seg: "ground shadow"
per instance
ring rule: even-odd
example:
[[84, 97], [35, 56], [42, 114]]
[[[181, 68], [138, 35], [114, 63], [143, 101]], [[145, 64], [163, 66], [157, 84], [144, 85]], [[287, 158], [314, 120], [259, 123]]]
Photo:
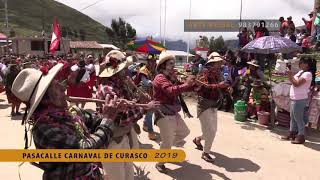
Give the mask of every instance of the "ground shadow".
[[9, 104], [0, 104], [0, 109], [5, 109], [9, 107], [11, 107], [11, 105]]
[[[306, 140], [310, 141], [311, 142], [315, 142], [320, 143], [320, 132], [318, 130], [307, 127], [306, 130]], [[282, 136], [287, 135], [289, 130], [289, 128], [284, 127], [280, 126], [277, 126], [273, 127], [270, 131], [275, 134], [279, 135], [279, 137]]]
[[135, 173], [134, 174], [134, 180], [151, 180], [151, 179], [147, 177], [150, 173], [150, 171], [145, 172], [147, 171], [145, 171], [145, 167], [141, 167], [134, 164]]
[[226, 156], [219, 153], [213, 152], [211, 152], [216, 158], [213, 164], [219, 167], [222, 167], [226, 169], [226, 171], [231, 172], [257, 172], [260, 168], [261, 167], [257, 164], [248, 159], [240, 158], [230, 158]]
[[140, 142], [139, 141], [139, 145], [140, 149], [154, 149], [152, 144], [144, 144]]
[[247, 130], [253, 130], [257, 129], [261, 130], [265, 130], [269, 128], [268, 126], [257, 124], [259, 123], [248, 121], [241, 123], [241, 128]]
[[315, 143], [311, 142], [306, 142], [305, 141], [304, 146], [317, 151], [320, 151], [320, 144]]
[[178, 168], [173, 170], [169, 169], [168, 170], [166, 174], [174, 179], [179, 180], [212, 180], [212, 174], [214, 174], [222, 179], [227, 180], [232, 180], [222, 173], [219, 172], [212, 169], [202, 169], [202, 167], [198, 165], [192, 164], [186, 161], [179, 163], [172, 163], [181, 167]]
[[252, 126], [244, 124], [244, 125], [241, 126], [242, 129], [247, 130], [254, 130], [256, 129]]
[[10, 116], [11, 118], [11, 120], [22, 120], [23, 116], [22, 115], [16, 116], [18, 115], [14, 116]]

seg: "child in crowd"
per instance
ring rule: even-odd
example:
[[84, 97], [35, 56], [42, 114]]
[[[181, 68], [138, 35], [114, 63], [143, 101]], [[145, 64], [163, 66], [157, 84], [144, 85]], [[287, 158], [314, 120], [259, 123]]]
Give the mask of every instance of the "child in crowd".
[[249, 98], [247, 111], [249, 116], [251, 119], [255, 119], [257, 116], [257, 112], [261, 111], [270, 112], [270, 102], [268, 96], [269, 93], [268, 92], [263, 86], [263, 84], [261, 80], [255, 80], [254, 83], [251, 84], [252, 88]]

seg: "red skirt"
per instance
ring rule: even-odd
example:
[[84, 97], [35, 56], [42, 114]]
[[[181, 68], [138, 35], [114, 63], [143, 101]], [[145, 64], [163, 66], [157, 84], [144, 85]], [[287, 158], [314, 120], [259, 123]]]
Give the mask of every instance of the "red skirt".
[[6, 93], [9, 104], [17, 105], [21, 104], [22, 101], [15, 96], [10, 90], [6, 90]]
[[89, 86], [85, 83], [79, 83], [81, 84], [73, 85], [69, 85], [67, 91], [67, 95], [70, 96], [79, 97], [88, 98], [92, 98], [92, 91]]
[[90, 77], [90, 81], [88, 82], [87, 83], [88, 86], [92, 89], [96, 84], [97, 78], [95, 74], [93, 73]]
[[4, 92], [5, 91], [5, 87], [1, 84], [0, 85], [0, 93]]

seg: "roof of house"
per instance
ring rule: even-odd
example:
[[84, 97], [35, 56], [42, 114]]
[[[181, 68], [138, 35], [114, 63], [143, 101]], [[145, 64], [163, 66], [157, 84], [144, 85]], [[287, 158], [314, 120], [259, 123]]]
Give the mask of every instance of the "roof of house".
[[103, 45], [102, 47], [98, 42], [94, 41], [70, 41], [70, 48], [77, 49], [75, 48], [82, 49], [103, 49]]
[[197, 47], [192, 50], [197, 51], [209, 51], [209, 49], [207, 48], [201, 48]]
[[104, 48], [112, 49], [116, 50], [120, 50], [121, 49], [111, 44], [99, 44]]
[[166, 50], [166, 52], [171, 54], [175, 56], [193, 56], [195, 55], [182, 51], [168, 50]]
[[0, 39], [7, 39], [7, 36], [5, 34], [1, 33], [0, 34]]

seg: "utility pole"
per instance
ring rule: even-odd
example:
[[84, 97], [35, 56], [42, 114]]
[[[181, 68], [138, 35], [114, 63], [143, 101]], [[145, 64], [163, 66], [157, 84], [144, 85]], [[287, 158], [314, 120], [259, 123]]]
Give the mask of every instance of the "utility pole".
[[162, 43], [162, 0], [160, 0], [160, 43]]
[[10, 54], [9, 45], [9, 40], [8, 42], [9, 34], [9, 30], [8, 19], [7, 4], [7, 0], [4, 0], [5, 12], [6, 27], [6, 34], [7, 38], [6, 39], [7, 49]]
[[[190, 47], [190, 33], [192, 32], [188, 32], [188, 37], [187, 52], [187, 63], [189, 63], [189, 59]], [[190, 0], [189, 3], [189, 22], [191, 19], [191, 14], [192, 0]]]
[[[43, 0], [41, 0], [41, 13], [42, 29], [42, 33], [41, 31], [43, 42], [43, 54], [44, 58], [46, 54], [46, 47], [47, 43], [46, 44], [45, 30], [44, 15], [44, 4]], [[49, 47], [47, 48], [48, 50], [49, 48]]]
[[164, 40], [163, 44], [165, 47], [166, 43], [166, 14], [167, 4], [167, 0], [165, 0], [165, 5], [164, 9], [165, 7], [164, 11], [165, 9], [164, 16], [164, 33], [163, 31]]

